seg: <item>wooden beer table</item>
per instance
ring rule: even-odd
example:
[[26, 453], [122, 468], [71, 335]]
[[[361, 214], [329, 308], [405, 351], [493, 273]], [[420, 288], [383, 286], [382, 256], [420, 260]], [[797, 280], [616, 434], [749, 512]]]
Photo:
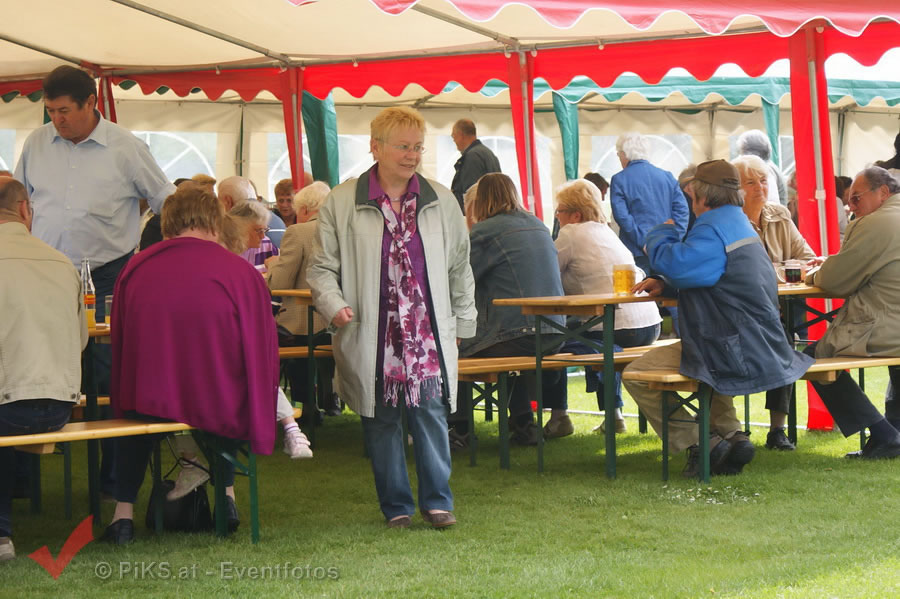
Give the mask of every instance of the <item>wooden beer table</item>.
[[[615, 397], [614, 336], [616, 307], [622, 304], [653, 301], [662, 301], [663, 305], [677, 305], [674, 299], [645, 295], [637, 296], [629, 293], [624, 295], [606, 294], [591, 294], [522, 298], [503, 298], [494, 300], [495, 305], [521, 307], [523, 315], [535, 315], [536, 365], [536, 390], [538, 426], [541, 430], [538, 440], [538, 472], [543, 471], [543, 451], [544, 445], [542, 415], [543, 406], [542, 389], [542, 362], [545, 351], [543, 344], [542, 325], [546, 325], [563, 335], [563, 340], [571, 339], [580, 342], [602, 354], [604, 389], [606, 473], [609, 478], [615, 478], [616, 473], [615, 462], [616, 441], [615, 436]], [[554, 315], [581, 316], [586, 318], [576, 329], [569, 329], [549, 319]], [[583, 335], [597, 324], [603, 324], [603, 338], [602, 345]]]

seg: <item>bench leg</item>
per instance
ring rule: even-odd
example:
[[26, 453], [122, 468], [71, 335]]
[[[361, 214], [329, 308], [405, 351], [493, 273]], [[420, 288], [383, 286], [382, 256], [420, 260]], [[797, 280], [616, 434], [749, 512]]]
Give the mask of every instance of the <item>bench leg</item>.
[[669, 396], [675, 394], [665, 390], [662, 395], [662, 412], [661, 433], [660, 435], [662, 443], [662, 480], [666, 482], [669, 478], [669, 450], [668, 443], [669, 407]]
[[258, 504], [258, 484], [255, 453], [248, 450], [247, 456], [249, 485], [250, 505], [251, 535], [252, 543], [256, 545], [259, 541], [259, 527]]
[[712, 389], [707, 385], [701, 384], [698, 394], [698, 412], [700, 464], [700, 480], [707, 483], [710, 482], [710, 456], [709, 452], [710, 426], [710, 404]]
[[[458, 397], [457, 401], [465, 401], [467, 406], [469, 441], [470, 466], [475, 466], [477, 461], [477, 443], [474, 424], [475, 422], [474, 413], [476, 401], [474, 395], [476, 386], [472, 383], [463, 383], [465, 391], [463, 398]], [[490, 402], [485, 396], [487, 395], [482, 391], [483, 402], [486, 410]]]
[[796, 381], [792, 386], [790, 400], [790, 407], [787, 419], [788, 429], [788, 437], [795, 446], [797, 445], [797, 411], [796, 388]]
[[155, 503], [154, 517], [155, 519], [155, 532], [161, 535], [164, 531], [164, 507], [166, 500], [166, 494], [162, 485], [162, 467], [160, 443], [161, 439], [157, 438], [153, 440], [152, 461], [152, 466], [153, 479], [152, 488], [154, 493], [158, 493]]
[[34, 454], [27, 454], [30, 461], [30, 496], [31, 512], [37, 514], [41, 512], [42, 507], [41, 470], [40, 455]]
[[212, 464], [213, 468], [215, 505], [214, 511], [215, 515], [215, 524], [216, 536], [224, 538], [228, 536], [227, 514], [227, 503], [224, 480], [225, 480], [225, 459], [221, 454], [220, 448], [214, 444], [211, 451], [213, 460]]
[[638, 428], [640, 434], [647, 434], [647, 422], [646, 418], [643, 413], [639, 409], [638, 416], [638, 424], [639, 430]]
[[500, 468], [509, 470], [510, 466], [510, 448], [508, 406], [509, 404], [509, 382], [507, 373], [501, 373], [498, 377], [498, 405], [499, 427], [500, 455]]
[[745, 431], [750, 431], [750, 397], [747, 393], [744, 396], [745, 426]]
[[72, 483], [71, 460], [71, 450], [70, 443], [66, 442], [61, 444], [63, 454], [64, 474], [64, 503], [65, 519], [72, 519]]
[[[858, 383], [861, 390], [865, 393], [865, 372], [863, 368], [858, 369]], [[860, 440], [860, 448], [861, 450], [865, 448], [866, 440], [866, 430], [862, 429], [859, 434]]]

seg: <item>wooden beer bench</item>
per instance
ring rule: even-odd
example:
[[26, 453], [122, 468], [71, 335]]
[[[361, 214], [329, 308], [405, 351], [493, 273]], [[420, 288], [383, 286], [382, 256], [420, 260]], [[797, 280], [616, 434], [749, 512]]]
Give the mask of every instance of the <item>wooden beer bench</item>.
[[[473, 397], [468, 409], [468, 414], [470, 437], [470, 465], [476, 465], [477, 439], [474, 433], [474, 409], [477, 404], [483, 401], [486, 419], [490, 421], [493, 408], [496, 407], [498, 413], [500, 449], [500, 468], [509, 469], [508, 379], [512, 375], [523, 372], [535, 371], [537, 360], [536, 356], [511, 356], [513, 357], [460, 358], [458, 362], [458, 381], [473, 385]], [[541, 368], [548, 370], [559, 370], [571, 367], [604, 366], [604, 355], [596, 353], [582, 354], [561, 353], [542, 357]], [[613, 354], [615, 368], [620, 371], [633, 361], [652, 349], [673, 343], [678, 340], [663, 340], [651, 345], [626, 348]], [[496, 389], [497, 399], [493, 399], [493, 394]]]
[[[695, 414], [699, 425], [700, 477], [703, 482], [710, 482], [709, 446], [709, 407], [712, 389], [704, 383], [683, 375], [677, 369], [630, 372], [623, 372], [622, 379], [649, 383], [650, 389], [663, 390], [662, 421], [663, 469], [662, 474], [663, 480], [668, 480], [668, 426], [669, 418], [679, 407], [684, 407]], [[807, 370], [801, 379], [826, 383], [834, 382], [842, 371], [878, 367], [895, 366], [900, 365], [900, 357], [834, 357], [817, 359]], [[690, 393], [685, 397], [681, 397], [678, 392]], [[671, 410], [669, 400], [673, 402]]]

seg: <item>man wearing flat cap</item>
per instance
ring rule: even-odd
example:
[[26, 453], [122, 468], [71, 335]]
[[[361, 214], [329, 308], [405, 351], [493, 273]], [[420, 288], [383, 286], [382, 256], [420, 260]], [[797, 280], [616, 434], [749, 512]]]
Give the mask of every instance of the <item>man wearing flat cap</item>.
[[[646, 250], [655, 276], [637, 284], [634, 291], [646, 291], [651, 295], [677, 295], [681, 324], [681, 342], [650, 351], [627, 367], [625, 372], [678, 369], [682, 374], [709, 385], [713, 390], [710, 409], [710, 462], [713, 474], [737, 474], [754, 458], [754, 449], [735, 414], [733, 395], [751, 394], [794, 383], [814, 360], [792, 349], [780, 322], [775, 272], [757, 234], [743, 215], [738, 170], [724, 159], [700, 163], [692, 180], [684, 187], [697, 220], [683, 240], [671, 220], [652, 229], [646, 236]], [[668, 442], [670, 451], [689, 450], [685, 476], [698, 476], [698, 428], [683, 407], [670, 417]], [[662, 391], [650, 389], [647, 383], [625, 380], [626, 388], [659, 435], [662, 421]]]

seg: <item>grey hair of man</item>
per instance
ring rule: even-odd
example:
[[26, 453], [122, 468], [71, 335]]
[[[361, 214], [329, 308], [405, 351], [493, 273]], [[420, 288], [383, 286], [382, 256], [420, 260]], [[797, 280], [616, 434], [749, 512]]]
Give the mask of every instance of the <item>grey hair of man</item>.
[[770, 159], [772, 148], [768, 137], [763, 131], [756, 129], [746, 131], [739, 136], [737, 143], [738, 153], [741, 155], [747, 154], [757, 156], [766, 161]]
[[265, 228], [268, 224], [270, 216], [270, 212], [262, 203], [255, 200], [250, 201], [243, 201], [236, 203], [228, 213], [234, 217], [242, 218], [250, 220], [256, 225]]
[[226, 178], [218, 183], [217, 193], [220, 198], [229, 197], [234, 205], [242, 201], [257, 200], [256, 193], [248, 178], [238, 176], [232, 176]]
[[744, 195], [743, 190], [730, 188], [718, 185], [706, 183], [695, 178], [689, 185], [691, 185], [694, 193], [699, 201], [703, 201], [706, 206], [712, 209], [727, 205], [731, 205], [742, 207], [744, 203], [743, 199]]
[[26, 189], [23, 184], [11, 177], [4, 176], [0, 176], [0, 220], [19, 220], [18, 205], [20, 203], [29, 201]]
[[646, 137], [636, 132], [629, 132], [622, 135], [617, 139], [616, 146], [617, 152], [621, 152], [628, 161], [637, 160], [649, 160], [649, 145]]
[[878, 189], [883, 185], [887, 185], [890, 195], [900, 193], [900, 181], [887, 170], [877, 166], [871, 166], [861, 171], [859, 175], [864, 176], [870, 185], [870, 189]]
[[294, 195], [293, 202], [293, 207], [295, 212], [299, 213], [304, 209], [308, 212], [314, 212], [319, 210], [324, 203], [331, 190], [328, 184], [321, 181], [316, 181], [303, 188]]

